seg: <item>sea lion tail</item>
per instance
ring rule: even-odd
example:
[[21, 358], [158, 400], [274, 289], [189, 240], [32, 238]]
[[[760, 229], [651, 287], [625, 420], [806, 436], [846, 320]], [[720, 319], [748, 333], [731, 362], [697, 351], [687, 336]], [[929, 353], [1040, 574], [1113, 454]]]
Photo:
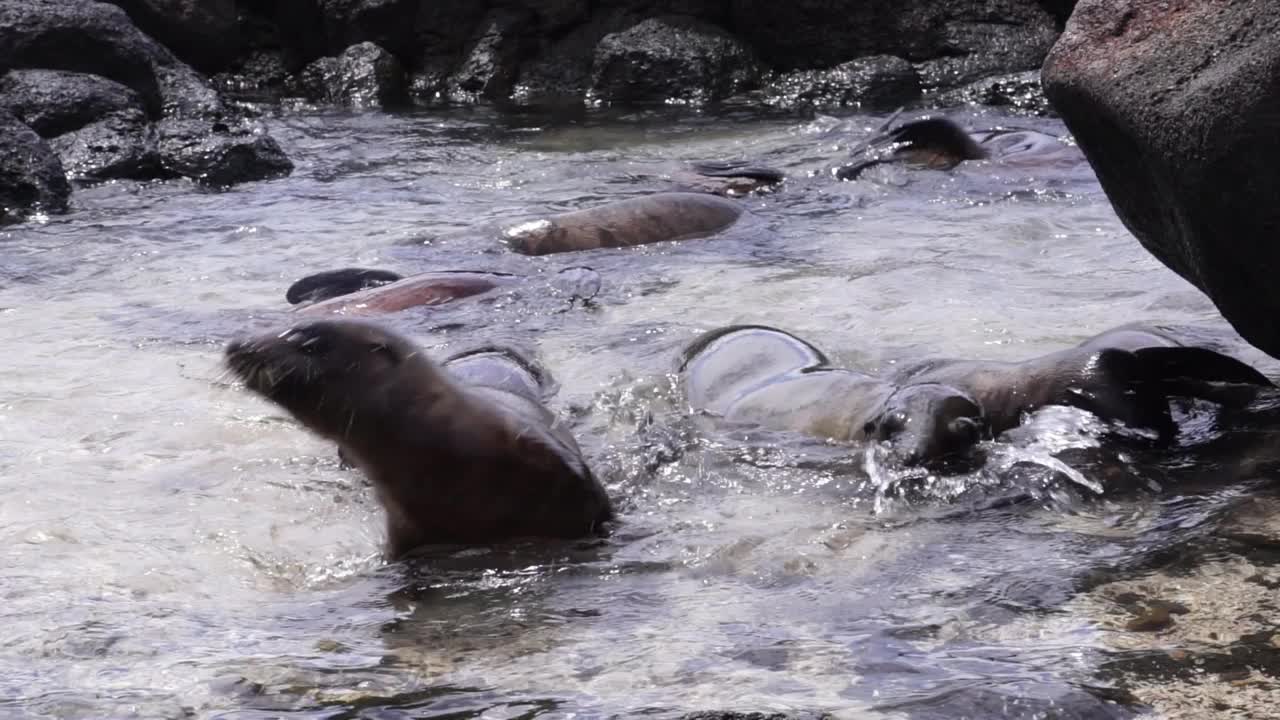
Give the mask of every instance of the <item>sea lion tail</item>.
[[1270, 380], [1255, 368], [1239, 360], [1207, 348], [1178, 346], [1174, 347], [1153, 347], [1137, 349], [1133, 353], [1142, 365], [1147, 377], [1165, 380], [1191, 380], [1270, 387], [1274, 386]]
[[292, 284], [286, 292], [286, 298], [289, 303], [294, 305], [306, 302], [318, 302], [401, 280], [402, 276], [394, 272], [377, 269], [355, 268], [343, 268], [307, 276]]

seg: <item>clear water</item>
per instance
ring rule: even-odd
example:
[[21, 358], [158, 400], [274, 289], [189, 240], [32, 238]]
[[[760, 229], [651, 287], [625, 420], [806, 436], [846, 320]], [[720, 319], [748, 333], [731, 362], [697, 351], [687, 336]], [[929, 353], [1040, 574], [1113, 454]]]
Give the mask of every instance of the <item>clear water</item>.
[[[0, 400], [0, 717], [463, 718], [674, 717], [697, 710], [824, 711], [841, 718], [991, 718], [1200, 717], [1229, 706], [1241, 717], [1265, 717], [1280, 655], [1274, 582], [1280, 582], [1272, 406], [1263, 403], [1221, 428], [1189, 408], [1185, 449], [1162, 455], [1109, 453], [1088, 417], [1052, 408], [993, 448], [986, 472], [953, 478], [892, 476], [873, 455], [777, 435], [730, 435], [686, 418], [670, 374], [677, 349], [701, 331], [739, 321], [779, 325], [812, 340], [845, 365], [873, 371], [928, 353], [1012, 360], [1052, 350], [1124, 321], [1190, 324], [1273, 375], [1275, 364], [1237, 340], [1202, 296], [1146, 254], [1118, 223], [1086, 163], [1008, 169], [978, 163], [947, 174], [877, 168], [858, 183], [835, 183], [824, 173], [880, 119], [661, 115], [562, 121], [471, 113], [451, 115], [309, 114], [272, 119], [272, 130], [299, 164], [292, 178], [210, 193], [182, 184], [109, 184], [77, 192], [75, 214], [0, 231], [0, 331], [5, 348]], [[412, 569], [379, 560], [380, 512], [362, 479], [279, 411], [226, 381], [220, 347], [235, 334], [289, 322], [283, 291], [298, 276], [351, 264], [400, 270], [497, 269], [531, 277], [509, 292], [384, 318], [439, 354], [493, 341], [529, 348], [561, 383], [553, 408], [568, 418], [623, 511], [624, 525], [605, 543], [444, 553]], [[685, 160], [747, 158], [784, 168], [793, 176], [781, 193], [746, 199], [759, 224], [728, 238], [540, 258], [511, 255], [477, 228], [667, 188]], [[605, 278], [596, 308], [567, 308], [545, 281], [558, 268], [587, 264]], [[1125, 629], [1141, 604], [1179, 603], [1172, 627], [1153, 633]], [[967, 116], [973, 126], [1012, 122], [999, 116]], [[1015, 120], [1061, 133], [1055, 121]]]

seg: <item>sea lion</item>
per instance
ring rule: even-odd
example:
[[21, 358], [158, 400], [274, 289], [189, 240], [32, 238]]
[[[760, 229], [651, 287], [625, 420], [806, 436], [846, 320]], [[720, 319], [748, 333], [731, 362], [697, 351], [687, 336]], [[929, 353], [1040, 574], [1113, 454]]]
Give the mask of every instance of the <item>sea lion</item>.
[[[358, 268], [345, 268], [304, 277], [293, 284], [286, 293], [286, 299], [295, 305], [314, 297], [320, 300], [297, 310], [302, 315], [370, 315], [396, 312], [413, 307], [437, 305], [469, 297], [481, 295], [495, 289], [527, 281], [526, 277], [502, 273], [474, 271], [433, 272], [404, 277], [390, 271]], [[588, 302], [600, 292], [601, 278], [598, 272], [584, 265], [561, 269], [550, 278], [550, 291], [568, 299], [571, 305], [576, 301]], [[387, 283], [386, 278], [397, 278]]]
[[334, 297], [384, 285], [401, 280], [402, 276], [391, 271], [363, 268], [344, 268], [307, 276], [291, 285], [286, 294], [287, 301], [291, 304], [317, 303]]
[[[1104, 332], [1069, 348], [1020, 362], [937, 359], [906, 365], [890, 378], [898, 384], [943, 383], [960, 389], [972, 396], [982, 407], [993, 432], [998, 434], [1019, 424], [1024, 415], [1046, 405], [1068, 405], [1088, 411], [1105, 421], [1156, 433], [1159, 440], [1170, 441], [1178, 432], [1170, 411], [1170, 397], [1193, 397], [1211, 401], [1220, 405], [1241, 406], [1253, 398], [1252, 389], [1273, 385], [1261, 372], [1238, 360], [1210, 349], [1183, 345], [1181, 341], [1160, 329], [1138, 325], [1125, 325]], [[1242, 394], [1220, 385], [1246, 386]]]
[[516, 224], [501, 231], [505, 242], [515, 251], [529, 256], [602, 248], [616, 248], [660, 242], [692, 239], [713, 236], [727, 229], [740, 219], [746, 210], [737, 202], [711, 194], [679, 192], [665, 192], [629, 199]]
[[297, 312], [303, 315], [335, 315], [358, 316], [392, 313], [412, 307], [438, 305], [481, 294], [522, 281], [520, 276], [502, 273], [474, 271], [449, 271], [424, 273], [402, 278], [397, 281], [351, 292], [353, 283], [347, 281], [356, 269], [333, 271], [336, 283], [326, 285], [323, 281], [328, 272], [306, 277], [294, 284], [286, 294], [286, 298], [302, 295], [294, 290], [300, 285], [310, 288], [310, 294], [328, 296], [325, 300], [301, 307]]
[[821, 351], [799, 338], [775, 328], [756, 325], [740, 325], [713, 330], [699, 337], [681, 355], [678, 370], [690, 407], [728, 422], [802, 433], [843, 442], [885, 441], [906, 464], [927, 464], [963, 453], [990, 434], [981, 407], [962, 390], [939, 383], [920, 383], [904, 387], [855, 371], [832, 367]]
[[1050, 164], [1058, 161], [1071, 149], [1062, 139], [1048, 133], [1024, 128], [997, 128], [968, 132], [945, 117], [932, 117], [911, 121], [892, 129], [886, 128], [855, 148], [851, 153], [857, 159], [835, 170], [836, 177], [841, 180], [855, 180], [868, 168], [883, 164], [899, 164], [918, 169], [949, 170], [965, 161], [986, 159], [1005, 164]]
[[613, 514], [610, 502], [569, 433], [553, 424], [553, 417], [537, 396], [537, 377], [522, 363], [498, 351], [457, 360], [453, 372], [440, 368], [409, 340], [376, 325], [344, 320], [321, 320], [298, 324], [285, 331], [234, 340], [226, 347], [225, 362], [249, 389], [284, 408], [310, 430], [336, 443], [370, 480], [386, 513], [388, 558], [396, 559], [423, 545], [448, 543], [479, 544], [523, 538], [576, 538], [600, 533]]

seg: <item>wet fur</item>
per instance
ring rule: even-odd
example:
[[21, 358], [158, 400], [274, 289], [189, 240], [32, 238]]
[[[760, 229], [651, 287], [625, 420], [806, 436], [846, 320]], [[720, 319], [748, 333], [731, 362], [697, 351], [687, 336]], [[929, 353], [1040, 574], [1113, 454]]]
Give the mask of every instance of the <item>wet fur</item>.
[[[506, 382], [491, 386], [460, 382], [407, 340], [379, 327], [350, 321], [320, 321], [297, 326], [283, 333], [239, 340], [227, 346], [227, 364], [252, 390], [281, 405], [312, 431], [339, 444], [342, 452], [368, 476], [387, 515], [387, 556], [397, 558], [422, 545], [445, 543], [479, 544], [530, 537], [575, 538], [599, 533], [614, 514], [604, 490], [594, 477], [574, 441], [532, 393]], [[497, 369], [471, 373], [472, 377], [533, 377], [521, 363], [490, 350], [484, 361]]]

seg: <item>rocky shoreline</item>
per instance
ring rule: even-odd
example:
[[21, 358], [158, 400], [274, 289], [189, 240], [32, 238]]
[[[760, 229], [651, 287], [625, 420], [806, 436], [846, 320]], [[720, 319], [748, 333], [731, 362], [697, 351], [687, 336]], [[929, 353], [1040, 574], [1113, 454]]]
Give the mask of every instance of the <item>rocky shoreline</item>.
[[1071, 0], [974, 0], [838, 3], [804, 0], [784, 6], [752, 0], [630, 0], [607, 4], [576, 0], [112, 0], [0, 0], [0, 123], [8, 130], [0, 142], [0, 223], [20, 221], [32, 213], [66, 213], [73, 186], [104, 181], [185, 178], [214, 188], [288, 175], [293, 163], [239, 99], [288, 99], [361, 108], [394, 108], [484, 103], [506, 108], [740, 104], [788, 109], [845, 107], [887, 109], [904, 105], [998, 104], [1044, 114], [1049, 110], [1039, 90], [1038, 69], [1071, 12]]

